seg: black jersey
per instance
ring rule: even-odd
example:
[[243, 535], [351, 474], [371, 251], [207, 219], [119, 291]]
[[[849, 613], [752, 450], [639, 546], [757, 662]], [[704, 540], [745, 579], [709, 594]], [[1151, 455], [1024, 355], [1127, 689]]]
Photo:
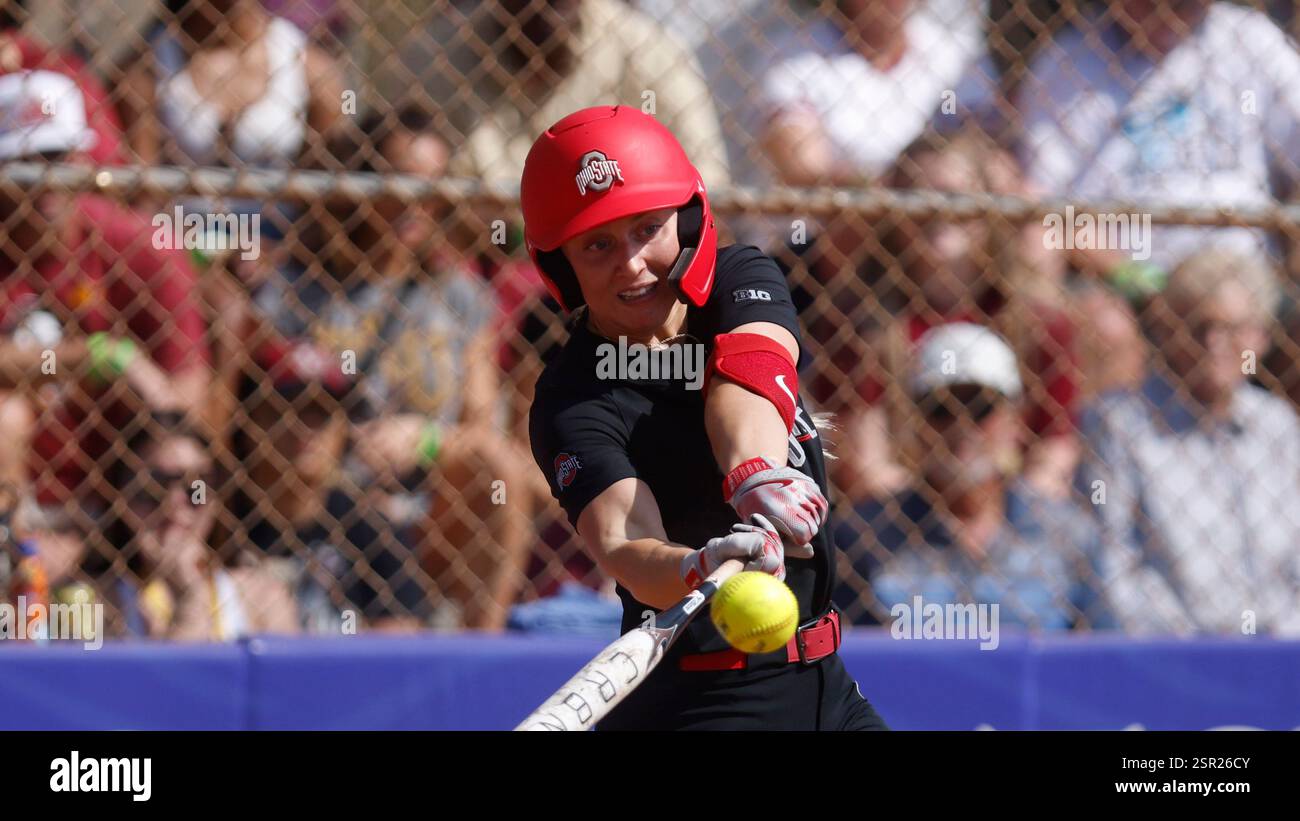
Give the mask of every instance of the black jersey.
[[[584, 316], [580, 316], [562, 350], [549, 362], [539, 380], [530, 414], [530, 436], [534, 457], [575, 529], [580, 513], [599, 494], [619, 480], [635, 476], [649, 486], [657, 502], [669, 540], [697, 549], [712, 538], [726, 535], [739, 518], [722, 494], [723, 475], [717, 464], [705, 429], [703, 391], [684, 378], [611, 378], [607, 369], [598, 373], [599, 347], [611, 343], [588, 329]], [[714, 337], [756, 320], [781, 325], [801, 340], [796, 314], [785, 279], [773, 260], [752, 246], [729, 246], [718, 251], [715, 284], [704, 307], [689, 306], [685, 330], [688, 342], [702, 344], [706, 358], [712, 351]], [[788, 584], [799, 602], [800, 623], [827, 612], [834, 583], [832, 527], [828, 520], [813, 541], [814, 558], [803, 560], [786, 557]], [[813, 478], [829, 499], [824, 458], [818, 434], [800, 400], [789, 444], [788, 464]], [[724, 650], [728, 646], [705, 614], [695, 620], [662, 664], [675, 666], [678, 655]], [[624, 606], [622, 632], [635, 628], [654, 608], [639, 602], [621, 584], [617, 589]], [[750, 658], [750, 670], [784, 664], [783, 651]], [[801, 350], [800, 365], [808, 356]]]

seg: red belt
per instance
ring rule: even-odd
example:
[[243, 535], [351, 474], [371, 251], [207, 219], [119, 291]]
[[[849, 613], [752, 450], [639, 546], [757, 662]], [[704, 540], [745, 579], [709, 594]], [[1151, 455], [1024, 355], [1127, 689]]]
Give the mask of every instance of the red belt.
[[[841, 630], [839, 612], [833, 609], [817, 621], [799, 628], [786, 646], [787, 662], [811, 664], [836, 652], [841, 642]], [[681, 670], [690, 672], [746, 669], [749, 655], [733, 647], [719, 652], [684, 655], [679, 658], [679, 666]]]

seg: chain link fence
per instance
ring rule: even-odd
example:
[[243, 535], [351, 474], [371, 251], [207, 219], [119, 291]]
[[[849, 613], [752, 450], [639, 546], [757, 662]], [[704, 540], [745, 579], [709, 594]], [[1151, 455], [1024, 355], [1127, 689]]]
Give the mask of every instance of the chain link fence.
[[724, 4], [694, 0], [78, 0], [0, 0], [0, 458], [6, 595], [104, 604], [104, 635], [220, 639], [261, 631], [576, 629], [618, 623], [612, 587], [571, 532], [528, 448], [526, 414], [541, 366], [568, 333], [523, 250], [516, 189], [527, 147], [547, 125], [581, 106], [618, 103], [640, 108], [673, 128], [704, 175], [725, 240], [760, 245], [785, 269], [812, 363], [800, 375], [806, 403], [829, 416], [835, 540], [843, 552], [837, 601], [855, 624], [885, 624], [920, 603], [997, 603], [1004, 626], [1213, 633], [1300, 632], [1300, 396], [1296, 178], [1300, 170], [1300, 25], [1291, 3], [1184, 0], [747, 0]]

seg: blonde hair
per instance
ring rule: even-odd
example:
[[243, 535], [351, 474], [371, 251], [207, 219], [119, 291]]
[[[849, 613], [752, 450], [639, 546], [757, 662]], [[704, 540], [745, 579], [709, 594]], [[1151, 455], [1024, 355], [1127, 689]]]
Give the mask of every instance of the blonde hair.
[[1190, 310], [1213, 298], [1217, 290], [1225, 283], [1235, 283], [1245, 287], [1254, 302], [1256, 316], [1262, 325], [1271, 322], [1281, 301], [1281, 289], [1273, 264], [1266, 258], [1257, 254], [1221, 248], [1216, 248], [1187, 257], [1173, 271], [1164, 292], [1165, 299], [1178, 310]]

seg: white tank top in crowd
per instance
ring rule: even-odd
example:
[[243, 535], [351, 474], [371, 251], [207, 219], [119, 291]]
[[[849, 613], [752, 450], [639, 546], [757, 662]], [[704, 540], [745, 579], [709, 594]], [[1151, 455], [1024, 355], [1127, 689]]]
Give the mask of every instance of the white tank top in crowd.
[[[272, 18], [264, 34], [269, 70], [269, 77], [265, 94], [238, 114], [229, 129], [231, 151], [244, 163], [261, 166], [284, 166], [296, 158], [304, 142], [309, 94], [305, 63], [307, 42], [304, 34], [290, 22], [282, 18]], [[212, 164], [217, 161], [220, 136], [223, 128], [218, 111], [197, 92], [185, 62], [185, 55], [178, 42], [166, 30], [160, 29], [152, 39], [159, 74], [156, 93], [160, 120], [185, 158], [199, 164]]]

